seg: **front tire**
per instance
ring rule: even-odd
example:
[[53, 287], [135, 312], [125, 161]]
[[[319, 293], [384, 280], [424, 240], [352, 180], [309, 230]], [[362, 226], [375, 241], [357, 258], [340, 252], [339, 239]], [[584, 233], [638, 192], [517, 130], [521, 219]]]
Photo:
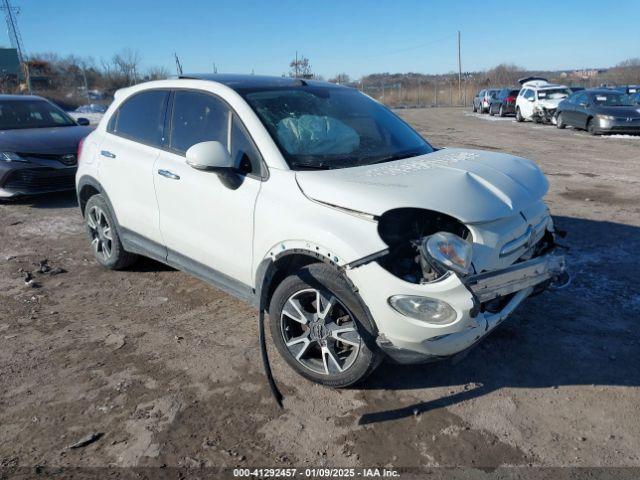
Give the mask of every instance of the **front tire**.
[[350, 386], [362, 381], [370, 375], [380, 363], [381, 355], [375, 343], [375, 329], [362, 302], [349, 286], [339, 271], [325, 264], [312, 264], [285, 278], [276, 289], [270, 302], [269, 317], [271, 334], [276, 347], [283, 358], [298, 374], [316, 383], [338, 388]]
[[522, 122], [524, 121], [524, 117], [522, 115], [519, 107], [517, 107], [516, 110], [516, 121], [518, 122]]
[[559, 113], [556, 118], [556, 127], [559, 129], [564, 129], [566, 128], [566, 124], [563, 122], [562, 113]]
[[123, 247], [116, 227], [116, 223], [109, 207], [106, 201], [102, 195], [98, 194], [91, 197], [88, 201], [85, 208], [85, 223], [91, 242], [91, 246], [96, 260], [104, 267], [114, 270], [124, 269], [134, 263], [137, 259], [137, 255], [125, 251]]
[[588, 123], [587, 124], [587, 131], [589, 134], [594, 136], [598, 135], [594, 119], [589, 119]]
[[501, 117], [505, 117], [505, 113], [504, 110], [503, 105], [500, 105], [499, 112], [499, 116]]

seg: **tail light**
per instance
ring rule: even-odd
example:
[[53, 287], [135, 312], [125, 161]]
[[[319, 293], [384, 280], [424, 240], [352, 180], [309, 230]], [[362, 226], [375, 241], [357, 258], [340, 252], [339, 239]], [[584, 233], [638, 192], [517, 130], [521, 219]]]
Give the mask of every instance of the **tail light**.
[[85, 138], [86, 137], [84, 137], [79, 140], [77, 150], [77, 161], [79, 162]]
[[511, 103], [515, 102], [515, 100], [516, 100], [514, 96], [510, 96], [506, 98], [506, 102]]

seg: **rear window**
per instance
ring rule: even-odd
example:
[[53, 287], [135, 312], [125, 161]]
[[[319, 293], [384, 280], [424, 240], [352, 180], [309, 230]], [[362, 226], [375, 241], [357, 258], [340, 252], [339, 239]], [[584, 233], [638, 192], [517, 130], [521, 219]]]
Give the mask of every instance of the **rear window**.
[[510, 90], [508, 94], [508, 96], [512, 96], [514, 97], [518, 96], [519, 92], [519, 90], [515, 89], [517, 90]]
[[136, 94], [124, 102], [119, 108], [115, 118], [110, 120], [107, 131], [141, 143], [153, 146], [161, 146], [163, 142], [164, 118], [168, 91], [160, 90], [151, 90]]

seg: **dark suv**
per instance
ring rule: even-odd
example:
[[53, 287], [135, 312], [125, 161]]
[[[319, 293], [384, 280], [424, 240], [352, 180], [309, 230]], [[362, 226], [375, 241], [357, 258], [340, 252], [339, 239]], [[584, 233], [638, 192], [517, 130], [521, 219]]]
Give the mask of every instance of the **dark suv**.
[[488, 113], [492, 116], [497, 114], [501, 117], [511, 114], [515, 115], [515, 109], [516, 99], [520, 90], [516, 88], [502, 88], [495, 96], [491, 98]]

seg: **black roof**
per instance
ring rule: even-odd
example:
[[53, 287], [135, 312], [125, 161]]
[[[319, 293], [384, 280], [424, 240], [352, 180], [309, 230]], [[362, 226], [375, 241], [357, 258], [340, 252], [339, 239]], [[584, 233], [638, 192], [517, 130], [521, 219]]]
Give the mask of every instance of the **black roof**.
[[335, 84], [313, 80], [285, 77], [255, 75], [243, 74], [185, 74], [177, 76], [180, 79], [189, 79], [204, 80], [216, 82], [223, 84], [235, 90], [260, 88], [289, 87], [303, 86], [307, 85], [318, 86], [326, 86], [340, 88], [345, 88]]

